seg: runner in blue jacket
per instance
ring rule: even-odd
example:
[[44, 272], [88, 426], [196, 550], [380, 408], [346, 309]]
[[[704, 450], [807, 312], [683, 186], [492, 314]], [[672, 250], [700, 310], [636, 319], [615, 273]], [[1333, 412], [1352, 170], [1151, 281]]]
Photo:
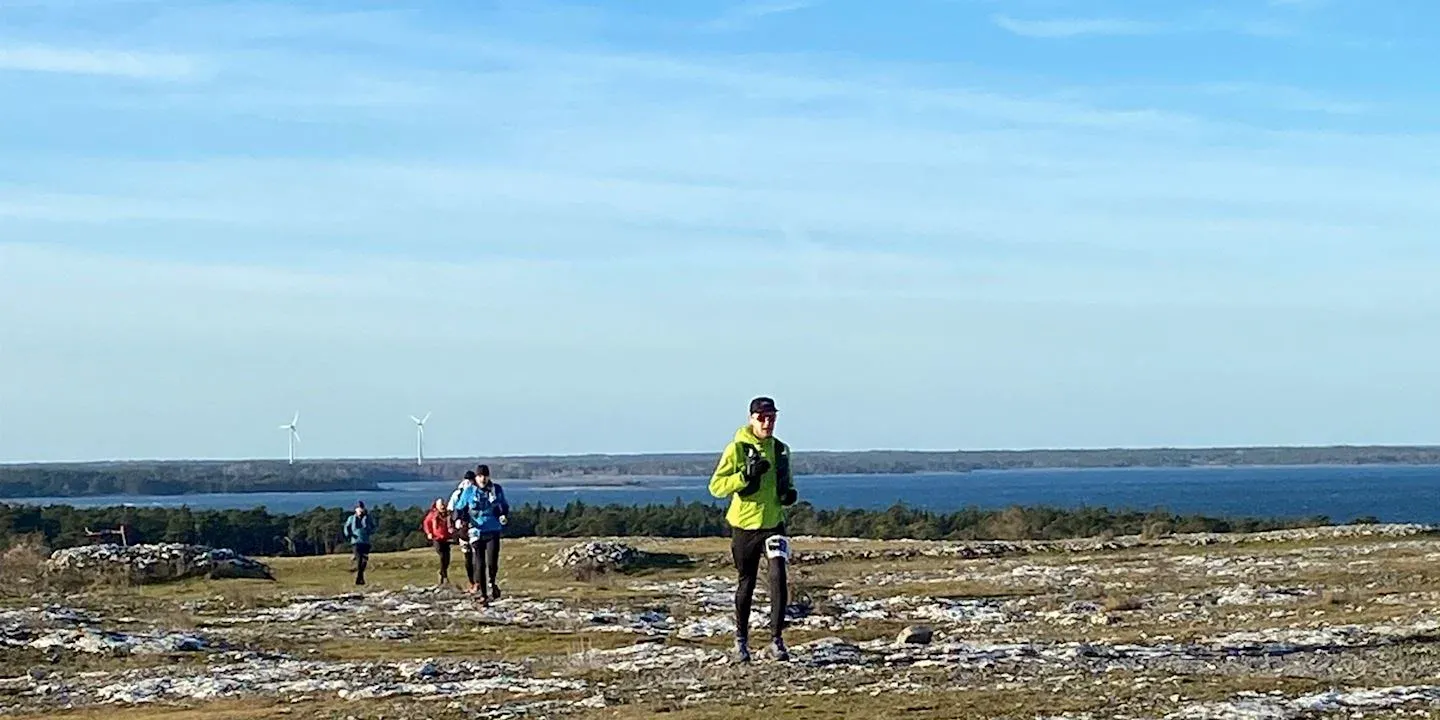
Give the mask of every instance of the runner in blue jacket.
[[[497, 582], [500, 540], [504, 526], [508, 524], [509, 506], [502, 487], [491, 478], [489, 466], [482, 464], [476, 468], [474, 485], [457, 489], [455, 503], [466, 517], [469, 525], [468, 540], [471, 547], [470, 556], [475, 568], [471, 592], [479, 591], [484, 602], [501, 597]], [[488, 594], [484, 587], [488, 580]]]
[[368, 512], [362, 500], [355, 505], [354, 514], [348, 517], [343, 527], [343, 534], [346, 540], [351, 543], [354, 555], [356, 578], [355, 585], [366, 585], [365, 572], [371, 547], [371, 537], [376, 529], [376, 522]]

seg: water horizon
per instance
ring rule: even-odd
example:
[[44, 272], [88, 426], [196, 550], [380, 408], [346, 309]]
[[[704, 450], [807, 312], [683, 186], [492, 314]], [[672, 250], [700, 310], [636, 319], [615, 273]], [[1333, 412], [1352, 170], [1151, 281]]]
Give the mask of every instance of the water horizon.
[[[821, 509], [884, 509], [896, 504], [943, 513], [969, 508], [996, 509], [1018, 505], [1148, 511], [1159, 509], [1183, 515], [1296, 519], [1324, 516], [1337, 523], [1372, 517], [1383, 522], [1440, 523], [1440, 465], [1230, 466], [1211, 466], [976, 470], [960, 473], [809, 475], [796, 478], [802, 499]], [[193, 509], [249, 509], [262, 507], [271, 512], [295, 513], [321, 508], [345, 509], [362, 500], [372, 506], [417, 507], [449, 495], [456, 483], [450, 480], [384, 483], [379, 490], [7, 498], [2, 503], [86, 507], [189, 507]], [[710, 496], [707, 476], [632, 476], [633, 484], [514, 480], [501, 482], [512, 505], [539, 504], [557, 508], [576, 501], [597, 505], [644, 505], [698, 502], [720, 505], [728, 501]]]

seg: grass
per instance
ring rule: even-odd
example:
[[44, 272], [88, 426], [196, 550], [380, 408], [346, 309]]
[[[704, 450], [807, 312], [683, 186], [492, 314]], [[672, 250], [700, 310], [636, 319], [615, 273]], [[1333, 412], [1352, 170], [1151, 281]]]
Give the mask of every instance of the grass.
[[[927, 687], [917, 692], [878, 691], [867, 686], [813, 689], [745, 700], [734, 705], [712, 703], [689, 706], [677, 699], [647, 699], [572, 716], [580, 720], [635, 720], [658, 717], [674, 720], [736, 720], [761, 716], [769, 720], [799, 720], [803, 718], [862, 718], [899, 717], [935, 720], [957, 718], [1037, 718], [1070, 714], [1095, 713], [1107, 718], [1120, 711], [1160, 716], [1184, 703], [1227, 699], [1241, 692], [1279, 692], [1293, 696], [1324, 689], [1322, 683], [1301, 679], [1210, 677], [1180, 678], [1175, 682], [1152, 676], [1150, 685], [1136, 685], [1138, 677], [1124, 672], [1099, 676], [1081, 676], [1028, 687], [959, 688], [941, 678], [925, 678]], [[1168, 699], [1175, 694], [1182, 698], [1179, 702]], [[833, 694], [817, 694], [834, 689]]]
[[277, 699], [258, 698], [246, 700], [227, 700], [179, 705], [113, 706], [57, 710], [34, 714], [9, 715], [6, 720], [259, 720], [279, 718], [293, 718], [307, 720], [358, 718], [387, 718], [396, 719], [414, 717], [419, 703], [422, 717], [448, 720], [469, 717], [469, 713], [432, 700], [392, 699], [353, 701], [334, 699], [293, 702]]
[[[429, 587], [438, 581], [438, 560], [428, 548], [372, 555], [367, 567], [365, 587], [354, 586], [351, 557], [344, 555], [262, 558], [273, 569], [277, 582], [261, 580], [227, 580], [219, 583], [198, 578], [179, 583], [144, 586], [137, 590], [142, 597], [164, 600], [198, 600], [214, 598], [218, 587], [231, 598], [257, 607], [282, 595], [330, 595], [354, 592], [398, 591], [406, 587]], [[544, 568], [549, 557], [570, 542], [547, 539], [524, 538], [504, 541], [501, 546], [499, 583], [504, 593], [534, 597], [570, 598], [597, 601], [643, 597], [625, 586], [632, 579], [652, 577], [673, 580], [706, 575], [714, 571], [701, 563], [687, 564], [681, 559], [694, 556], [682, 551], [651, 550], [659, 557], [660, 567], [647, 567], [624, 573], [598, 574], [589, 582], [577, 581], [571, 573]], [[451, 584], [460, 588], [466, 581], [462, 553], [454, 552], [450, 572]], [[640, 542], [636, 546], [661, 545], [658, 541]]]
[[619, 633], [558, 632], [506, 627], [487, 631], [475, 629], [399, 643], [393, 641], [373, 639], [328, 639], [312, 643], [298, 643], [286, 649], [294, 652], [319, 651], [315, 658], [342, 661], [373, 660], [378, 661], [441, 657], [492, 660], [531, 658], [575, 653], [587, 650], [606, 650], [635, 644], [635, 636]]
[[[1085, 619], [1067, 627], [1036, 616], [1027, 622], [976, 626], [959, 634], [962, 638], [1025, 641], [1143, 642], [1162, 635], [1182, 642], [1244, 630], [1410, 620], [1440, 611], [1440, 567], [1432, 567], [1437, 542], [1431, 539], [1408, 541], [1381, 540], [1141, 548], [974, 559], [919, 557], [877, 560], [849, 557], [791, 567], [792, 599], [808, 598], [822, 614], [832, 592], [876, 600], [896, 596], [1028, 601], [1031, 611], [1059, 610], [1075, 600], [1093, 600], [1110, 618], [1109, 625], [1093, 626]], [[1162, 715], [1187, 702], [1225, 699], [1245, 690], [1299, 695], [1329, 687], [1323, 679], [1197, 670], [1194, 674], [1090, 673], [1082, 663], [1035, 670], [1018, 664], [985, 670], [874, 668], [819, 676], [792, 666], [651, 671], [637, 675], [597, 670], [578, 660], [587, 651], [624, 647], [638, 641], [634, 634], [484, 625], [438, 615], [412, 617], [414, 637], [400, 641], [341, 636], [305, 625], [238, 628], [255, 634], [254, 646], [312, 659], [386, 661], [441, 658], [526, 660], [540, 675], [555, 672], [606, 684], [612, 706], [574, 716], [584, 718], [666, 717], [696, 720], [763, 716], [770, 720], [816, 717], [1039, 717], [1067, 713]], [[197, 580], [142, 587], [104, 581], [60, 601], [96, 609], [110, 619], [130, 615], [140, 624], [190, 629], [218, 615], [285, 605], [304, 595], [370, 594], [434, 585], [437, 565], [433, 551], [419, 550], [372, 556], [366, 587], [355, 587], [348, 556], [267, 559], [278, 580]], [[568, 606], [668, 607], [678, 617], [694, 611], [679, 598], [633, 587], [640, 582], [671, 582], [705, 576], [733, 577], [725, 538], [625, 541], [662, 559], [657, 566], [578, 579], [571, 573], [546, 569], [549, 556], [577, 540], [524, 538], [502, 543], [501, 587], [509, 598], [558, 599]], [[202, 703], [191, 706], [52, 710], [32, 717], [121, 720], [288, 717], [461, 717], [498, 700], [491, 696], [436, 702], [415, 698], [354, 702], [321, 697], [296, 704], [272, 699]], [[54, 665], [42, 652], [5, 650], [0, 674], [18, 675], [37, 664], [68, 674], [156, 663], [205, 663], [206, 657], [140, 658], [63, 657]], [[1352, 681], [1428, 682], [1421, 670], [1437, 666], [1440, 646], [1413, 645], [1387, 649], [1385, 671], [1355, 672]], [[1275, 605], [1206, 605], [1195, 598], [1243, 581], [1253, 585], [1304, 586], [1318, 591], [1310, 597]], [[792, 646], [836, 634], [852, 642], [894, 637], [908, 622], [889, 620], [848, 623], [842, 631], [791, 629], [786, 636]], [[0, 595], [19, 601], [27, 555], [11, 563], [0, 557]], [[802, 548], [871, 551], [894, 543], [821, 539]], [[1188, 554], [1234, 562], [1234, 576], [1173, 561]], [[671, 637], [667, 642], [727, 650], [731, 638], [724, 636], [687, 643]], [[452, 584], [464, 582], [463, 559], [457, 552], [451, 565]], [[883, 690], [885, 684], [908, 680], [921, 684], [918, 690]], [[1418, 594], [1397, 605], [1376, 602], [1401, 592]], [[697, 702], [684, 702], [694, 685], [711, 694]], [[1041, 674], [1007, 682], [1007, 672]], [[759, 629], [751, 644], [768, 642], [768, 633]], [[896, 576], [894, 584], [875, 584], [881, 574]], [[1012, 574], [1020, 566], [1037, 569], [1035, 575]]]

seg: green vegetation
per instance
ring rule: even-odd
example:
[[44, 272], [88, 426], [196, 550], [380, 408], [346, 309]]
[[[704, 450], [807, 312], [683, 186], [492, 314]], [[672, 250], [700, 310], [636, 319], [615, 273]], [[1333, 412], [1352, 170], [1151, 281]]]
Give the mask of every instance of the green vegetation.
[[[1165, 532], [1247, 532], [1328, 524], [1324, 516], [1299, 520], [1236, 519], [1176, 515], [1160, 510], [1147, 512], [1084, 508], [1016, 507], [1000, 510], [967, 509], [949, 514], [896, 506], [886, 510], [817, 509], [805, 502], [790, 508], [788, 526], [791, 534], [882, 539], [1051, 539]], [[0, 550], [26, 536], [38, 536], [52, 549], [89, 543], [87, 532], [126, 526], [130, 542], [183, 542], [225, 547], [253, 555], [323, 555], [347, 550], [339, 535], [345, 512], [320, 508], [297, 514], [275, 514], [262, 509], [194, 510], [187, 508], [157, 508], [41, 506], [0, 504]], [[724, 536], [723, 505], [699, 503], [643, 506], [591, 505], [575, 501], [560, 509], [531, 504], [516, 508], [506, 532], [510, 536], [570, 537], [589, 536], [713, 537]], [[373, 544], [377, 552], [423, 547], [426, 542], [421, 530], [423, 508], [372, 507], [379, 525]]]
[[415, 479], [387, 468], [325, 463], [291, 466], [283, 462], [258, 461], [226, 463], [177, 461], [160, 463], [119, 463], [0, 465], [0, 498], [51, 497], [76, 497], [102, 495], [176, 495], [198, 493], [376, 490], [379, 482], [411, 480]]

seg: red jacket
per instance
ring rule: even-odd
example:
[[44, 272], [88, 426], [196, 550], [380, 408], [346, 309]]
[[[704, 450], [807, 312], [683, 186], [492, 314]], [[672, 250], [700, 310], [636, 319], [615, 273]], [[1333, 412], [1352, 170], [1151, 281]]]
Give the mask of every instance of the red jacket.
[[452, 535], [450, 518], [448, 513], [442, 514], [432, 507], [423, 520], [422, 528], [429, 540], [436, 541], [445, 541], [451, 539]]

